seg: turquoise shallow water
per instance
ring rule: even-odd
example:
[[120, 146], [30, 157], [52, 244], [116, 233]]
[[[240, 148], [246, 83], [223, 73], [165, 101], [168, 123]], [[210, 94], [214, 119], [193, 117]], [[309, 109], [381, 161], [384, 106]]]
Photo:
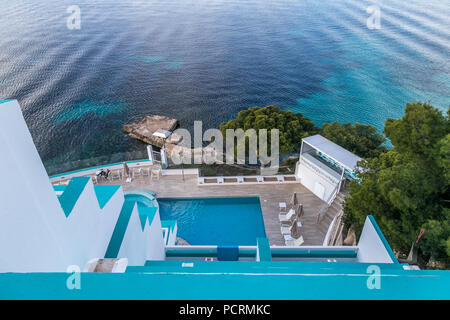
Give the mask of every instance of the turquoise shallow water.
[[[128, 0], [76, 1], [81, 10], [81, 30], [67, 30], [67, 8], [74, 2], [62, 0], [0, 1], [0, 99], [18, 98], [40, 154], [50, 175], [77, 168], [146, 157], [144, 145], [128, 137], [121, 126], [149, 114], [160, 114], [178, 118], [183, 126], [191, 130], [194, 120], [202, 120], [204, 129], [217, 126], [235, 116], [238, 111], [252, 106], [274, 104], [286, 109], [303, 113], [317, 124], [330, 121], [369, 123], [382, 130], [386, 117], [401, 117], [407, 101], [429, 101], [443, 111], [450, 106], [450, 4], [448, 0], [375, 1], [361, 0], [288, 1], [241, 0], [210, 1], [202, 0], [134, 1]], [[375, 3], [380, 7], [381, 29], [367, 29], [367, 7]]]

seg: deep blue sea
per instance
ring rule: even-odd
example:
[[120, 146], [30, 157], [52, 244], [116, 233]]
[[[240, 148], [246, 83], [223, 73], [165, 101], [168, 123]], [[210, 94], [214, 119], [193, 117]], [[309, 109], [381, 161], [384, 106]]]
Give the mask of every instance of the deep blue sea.
[[[272, 104], [309, 116], [317, 125], [329, 121], [370, 123], [381, 130], [387, 117], [401, 117], [407, 101], [428, 101], [445, 111], [450, 105], [450, 0], [392, 0], [388, 1], [344, 0], [150, 0], [66, 1], [60, 0], [20, 1], [0, 0], [0, 99], [18, 98], [40, 154], [50, 174], [75, 168], [111, 162], [145, 157], [145, 145], [128, 137], [122, 130], [122, 125], [149, 114], [162, 114], [180, 119], [182, 127], [191, 128], [194, 120], [203, 120], [204, 129], [214, 127], [234, 117], [241, 109]], [[75, 4], [81, 8], [81, 30], [67, 29], [67, 7]], [[380, 9], [380, 29], [369, 29], [365, 23], [370, 15], [365, 10], [375, 3]]]

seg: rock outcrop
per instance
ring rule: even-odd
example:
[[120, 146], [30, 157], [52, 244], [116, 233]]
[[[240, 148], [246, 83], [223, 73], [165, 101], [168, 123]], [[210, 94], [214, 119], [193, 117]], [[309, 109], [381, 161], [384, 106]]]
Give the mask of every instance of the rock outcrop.
[[135, 138], [144, 142], [160, 148], [164, 145], [164, 141], [162, 138], [153, 136], [153, 133], [159, 129], [169, 131], [173, 131], [178, 125], [178, 119], [173, 119], [165, 116], [155, 115], [150, 116], [146, 116], [141, 119], [137, 123], [124, 125], [123, 128], [131, 137]]

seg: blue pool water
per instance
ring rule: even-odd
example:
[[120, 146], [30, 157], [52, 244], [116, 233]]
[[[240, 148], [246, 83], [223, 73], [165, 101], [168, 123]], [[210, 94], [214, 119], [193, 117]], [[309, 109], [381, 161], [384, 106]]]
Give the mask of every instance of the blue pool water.
[[[450, 105], [450, 8], [448, 0], [270, 0], [170, 0], [122, 1], [110, 0], [37, 0], [15, 1], [0, 0], [0, 99], [18, 99], [38, 150], [50, 174], [125, 160], [146, 158], [145, 146], [127, 135], [122, 128], [123, 124], [135, 121], [144, 115], [159, 114], [179, 119], [182, 127], [192, 130], [193, 120], [202, 120], [204, 131], [234, 117], [240, 110], [254, 106], [277, 105], [285, 109], [303, 113], [318, 125], [331, 121], [368, 123], [381, 130], [387, 117], [402, 117], [406, 102], [419, 100], [429, 101], [444, 112]], [[75, 4], [81, 8], [81, 30], [69, 30], [66, 25], [68, 7]], [[381, 11], [381, 29], [368, 29], [366, 8], [377, 3]]]
[[266, 237], [259, 197], [240, 197], [238, 198], [198, 198], [182, 199], [158, 198], [161, 220], [177, 220], [178, 226], [178, 230], [177, 235], [187, 241], [192, 245], [256, 245], [256, 237]]

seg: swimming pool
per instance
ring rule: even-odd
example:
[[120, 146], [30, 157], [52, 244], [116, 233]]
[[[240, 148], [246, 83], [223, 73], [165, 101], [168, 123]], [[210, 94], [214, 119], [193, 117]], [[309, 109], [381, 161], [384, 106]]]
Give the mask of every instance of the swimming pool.
[[266, 237], [259, 197], [230, 197], [228, 198], [192, 198], [186, 199], [164, 198], [158, 198], [161, 220], [177, 220], [178, 226], [178, 230], [177, 235], [187, 241], [192, 245], [256, 245], [256, 237]]

